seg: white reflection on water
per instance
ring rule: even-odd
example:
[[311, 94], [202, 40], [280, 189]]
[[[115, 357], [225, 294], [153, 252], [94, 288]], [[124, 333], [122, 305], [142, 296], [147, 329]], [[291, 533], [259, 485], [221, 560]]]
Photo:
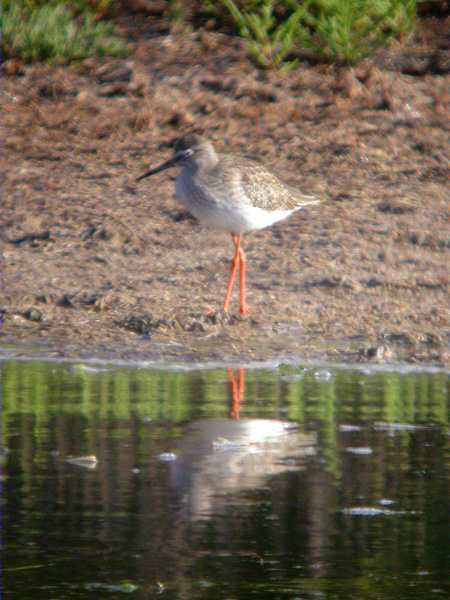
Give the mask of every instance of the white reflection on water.
[[302, 433], [296, 425], [276, 420], [258, 419], [229, 420], [225, 419], [206, 419], [189, 424], [182, 439], [176, 450], [178, 460], [169, 464], [171, 484], [182, 498], [191, 518], [206, 518], [220, 511], [229, 496], [245, 490], [266, 487], [269, 478], [290, 471], [303, 469], [307, 457], [315, 454], [316, 435]]

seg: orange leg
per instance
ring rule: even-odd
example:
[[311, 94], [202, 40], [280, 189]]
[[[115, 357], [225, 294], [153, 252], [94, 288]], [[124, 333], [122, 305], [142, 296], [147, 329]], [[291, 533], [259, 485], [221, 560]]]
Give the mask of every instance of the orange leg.
[[228, 312], [232, 292], [237, 269], [239, 265], [240, 261], [240, 236], [232, 233], [232, 238], [235, 248], [235, 252], [231, 262], [231, 266], [229, 278], [228, 280], [226, 294], [223, 309], [226, 312]]
[[246, 302], [246, 259], [244, 251], [240, 247], [240, 255], [239, 253], [240, 261], [239, 263], [240, 267], [240, 293], [239, 297], [240, 303], [240, 314], [244, 315], [248, 313], [248, 306]]
[[226, 293], [223, 310], [228, 312], [233, 287], [238, 267], [239, 267], [240, 285], [240, 314], [244, 315], [248, 313], [248, 307], [246, 303], [246, 261], [245, 254], [241, 247], [241, 235], [232, 234], [232, 238], [235, 248], [235, 252], [231, 264], [230, 274], [228, 280]]

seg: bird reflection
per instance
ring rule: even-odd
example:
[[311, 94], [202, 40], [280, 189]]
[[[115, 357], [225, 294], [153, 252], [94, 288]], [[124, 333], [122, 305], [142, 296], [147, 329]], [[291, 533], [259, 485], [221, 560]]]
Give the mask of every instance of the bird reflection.
[[235, 374], [231, 369], [227, 369], [227, 383], [231, 394], [229, 418], [206, 418], [197, 420], [188, 424], [175, 450], [177, 459], [169, 464], [171, 482], [177, 497], [182, 499], [183, 510], [187, 510], [190, 518], [207, 518], [219, 512], [228, 504], [230, 496], [246, 490], [262, 488], [267, 486], [269, 480], [289, 471], [298, 471], [304, 467], [306, 457], [315, 453], [315, 435], [301, 432], [298, 424], [274, 419], [240, 418], [240, 410], [244, 397], [244, 368], [238, 368]]

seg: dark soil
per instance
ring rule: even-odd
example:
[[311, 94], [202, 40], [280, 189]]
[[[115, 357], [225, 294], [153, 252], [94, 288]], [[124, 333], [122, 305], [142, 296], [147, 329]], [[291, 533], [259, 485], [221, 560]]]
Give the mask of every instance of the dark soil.
[[[145, 34], [145, 27], [130, 23], [133, 51], [128, 60], [90, 60], [74, 67], [25, 66], [13, 60], [4, 65], [1, 117], [2, 157], [1, 241], [3, 256], [0, 308], [3, 314], [0, 342], [44, 344], [65, 355], [140, 356], [205, 360], [268, 359], [281, 356], [317, 357], [335, 360], [405, 361], [450, 365], [449, 74], [448, 21], [430, 21], [412, 46], [382, 53], [350, 70], [305, 62], [287, 78], [260, 71], [247, 59], [241, 40], [213, 32]], [[230, 237], [205, 229], [191, 219], [173, 199], [173, 173], [162, 174], [137, 185], [135, 176], [171, 155], [170, 141], [192, 129], [208, 136], [220, 151], [254, 154], [292, 185], [323, 198], [324, 202], [266, 230], [244, 236], [248, 261], [250, 316], [244, 319], [220, 312], [232, 249]]]

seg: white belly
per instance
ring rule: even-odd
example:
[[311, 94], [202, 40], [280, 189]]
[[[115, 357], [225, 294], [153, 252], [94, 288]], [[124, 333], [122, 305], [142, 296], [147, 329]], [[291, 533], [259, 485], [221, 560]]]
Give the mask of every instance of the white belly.
[[276, 210], [270, 211], [246, 204], [244, 200], [241, 204], [237, 202], [233, 204], [227, 201], [220, 193], [212, 197], [196, 187], [191, 180], [180, 175], [176, 181], [176, 197], [190, 213], [202, 223], [214, 229], [225, 231], [238, 234], [267, 227], [278, 221], [287, 217], [296, 210]]

